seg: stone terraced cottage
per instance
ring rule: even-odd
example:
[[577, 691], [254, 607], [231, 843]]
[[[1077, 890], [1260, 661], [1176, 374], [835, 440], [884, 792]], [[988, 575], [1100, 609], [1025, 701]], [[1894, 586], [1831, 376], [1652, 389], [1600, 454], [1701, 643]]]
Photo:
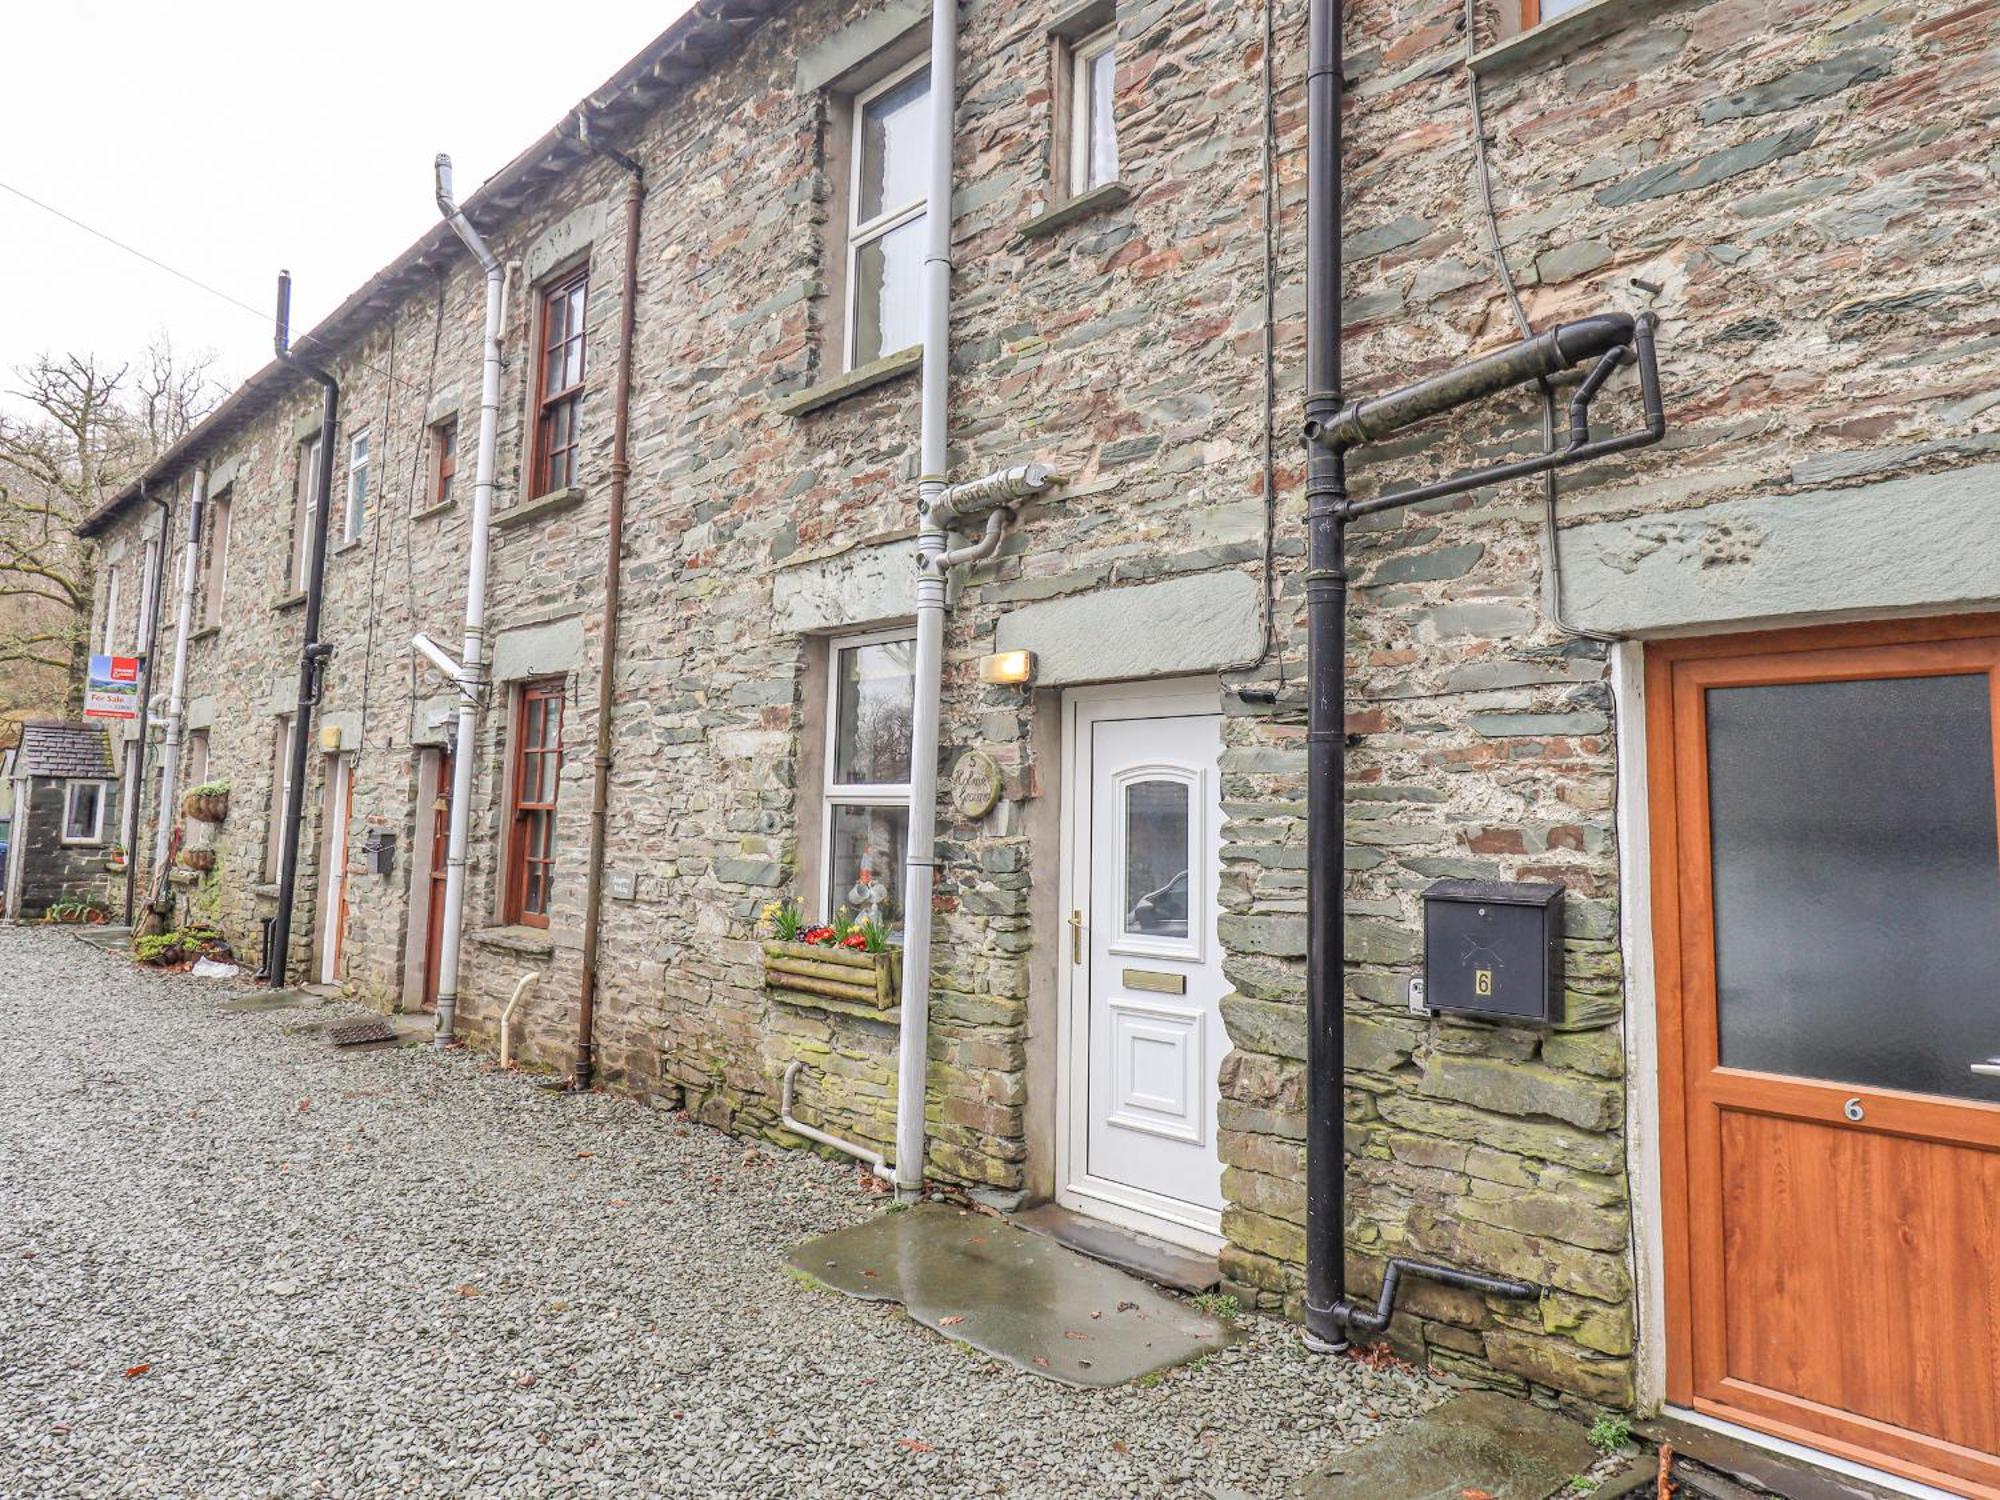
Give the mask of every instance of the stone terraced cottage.
[[[1991, 679], [1999, 654], [2000, 464], [2000, 5], [1881, 0], [1353, 0], [1345, 15], [1345, 360], [1349, 395], [1393, 388], [1572, 317], [1656, 313], [1668, 437], [1621, 458], [1369, 518], [1349, 539], [1347, 1093], [1349, 1252], [1357, 1287], [1409, 1254], [1539, 1283], [1534, 1304], [1413, 1285], [1390, 1333], [1439, 1368], [1620, 1409], [1673, 1403], [1974, 1495], [1999, 1495], [2000, 1084], [1969, 1067], [2000, 1051]], [[291, 977], [409, 1012], [434, 996], [450, 757], [475, 759], [458, 1035], [488, 1050], [520, 977], [516, 1055], [561, 1074], [576, 1047], [594, 734], [611, 715], [596, 1077], [723, 1129], [802, 1145], [778, 1117], [793, 1062], [799, 1116], [877, 1152], [893, 1148], [899, 1011], [767, 974], [767, 906], [874, 913], [895, 928], [908, 822], [927, 4], [922, 0], [705, 0], [464, 203], [509, 277], [488, 622], [494, 680], [475, 743], [452, 745], [454, 694], [409, 643], [459, 637], [479, 402], [482, 274], [443, 225], [300, 341], [341, 383], [323, 636], [334, 647], [313, 721]], [[1297, 1317], [1304, 1253], [1305, 677], [1302, 478], [1307, 0], [969, 0], [962, 5], [951, 235], [950, 478], [1040, 461], [1064, 482], [1020, 509], [996, 554], [956, 572], [945, 640], [926, 1175], [1002, 1208], [1046, 1200], [1210, 1254], [1245, 1302]], [[318, 387], [274, 363], [153, 466], [149, 491], [171, 501], [159, 665], [170, 659], [193, 488], [204, 485], [176, 786], [229, 782], [213, 873], [178, 889], [251, 954], [273, 905], [285, 746], [296, 696]], [[1562, 886], [1562, 1018], [1530, 1027], [1414, 1011], [1426, 888], [1444, 878]], [[1356, 495], [1542, 447], [1533, 389], [1488, 401], [1356, 456]], [[598, 696], [628, 173], [642, 169], [616, 692]], [[86, 524], [105, 568], [139, 555], [159, 526], [134, 485]], [[1598, 421], [1630, 424], [1630, 371], [1607, 387]], [[137, 848], [151, 862], [159, 807], [151, 784]], [[981, 663], [1031, 651], [1025, 684]]]

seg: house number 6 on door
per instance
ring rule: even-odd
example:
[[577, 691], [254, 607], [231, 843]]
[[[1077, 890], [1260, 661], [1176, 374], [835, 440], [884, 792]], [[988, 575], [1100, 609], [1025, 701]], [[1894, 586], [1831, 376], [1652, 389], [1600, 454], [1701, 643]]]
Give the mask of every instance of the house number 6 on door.
[[1851, 1122], [1861, 1122], [1865, 1116], [1865, 1111], [1860, 1098], [1850, 1098], [1845, 1103], [1843, 1109], [1844, 1116]]

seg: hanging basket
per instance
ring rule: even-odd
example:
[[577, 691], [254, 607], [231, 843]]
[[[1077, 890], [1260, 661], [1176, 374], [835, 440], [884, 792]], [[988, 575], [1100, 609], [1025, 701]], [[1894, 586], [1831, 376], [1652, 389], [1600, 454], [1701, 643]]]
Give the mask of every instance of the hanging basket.
[[190, 791], [183, 801], [183, 812], [192, 820], [220, 825], [226, 818], [229, 804], [229, 793], [225, 790], [218, 792]]
[[216, 865], [216, 851], [212, 848], [181, 848], [175, 856], [177, 863], [183, 868], [201, 873], [207, 873], [213, 871]]

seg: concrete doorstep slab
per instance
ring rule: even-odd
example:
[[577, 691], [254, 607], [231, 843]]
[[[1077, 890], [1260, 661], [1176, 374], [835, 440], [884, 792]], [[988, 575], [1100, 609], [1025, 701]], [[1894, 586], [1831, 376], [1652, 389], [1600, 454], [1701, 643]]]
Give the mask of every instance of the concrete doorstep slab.
[[272, 990], [264, 989], [239, 993], [221, 1002], [217, 1009], [227, 1013], [253, 1014], [284, 1010], [293, 1010], [317, 1003], [316, 998], [298, 990]]
[[1126, 1274], [995, 1217], [941, 1204], [921, 1204], [802, 1244], [787, 1255], [788, 1264], [809, 1281], [863, 1300], [899, 1302], [916, 1322], [1028, 1372], [1084, 1388], [1116, 1386], [1228, 1347], [1239, 1337], [1233, 1328]]
[[1193, 1295], [1213, 1290], [1221, 1280], [1218, 1259], [1212, 1255], [1203, 1255], [1075, 1212], [1050, 1202], [1011, 1215], [1011, 1221], [1080, 1253], [1182, 1294]]
[[1552, 1412], [1494, 1391], [1476, 1391], [1458, 1395], [1419, 1419], [1349, 1451], [1307, 1477], [1302, 1492], [1307, 1500], [1462, 1500], [1471, 1493], [1498, 1500], [1541, 1500], [1564, 1489], [1571, 1478], [1591, 1468], [1598, 1458], [1581, 1426]]

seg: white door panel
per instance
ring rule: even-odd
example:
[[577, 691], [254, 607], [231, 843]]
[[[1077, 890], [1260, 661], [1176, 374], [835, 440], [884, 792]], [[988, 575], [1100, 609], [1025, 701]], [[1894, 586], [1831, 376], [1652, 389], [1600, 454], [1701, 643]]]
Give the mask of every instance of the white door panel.
[[1101, 1211], [1190, 1243], [1211, 1243], [1220, 1226], [1221, 1166], [1216, 1150], [1217, 1074], [1229, 1044], [1219, 1014], [1225, 989], [1216, 934], [1221, 833], [1218, 763], [1222, 718], [1212, 708], [1213, 688], [1202, 697], [1172, 690], [1084, 696], [1070, 705], [1067, 891], [1073, 919], [1062, 1057], [1066, 1071], [1062, 1200], [1089, 1211]]

